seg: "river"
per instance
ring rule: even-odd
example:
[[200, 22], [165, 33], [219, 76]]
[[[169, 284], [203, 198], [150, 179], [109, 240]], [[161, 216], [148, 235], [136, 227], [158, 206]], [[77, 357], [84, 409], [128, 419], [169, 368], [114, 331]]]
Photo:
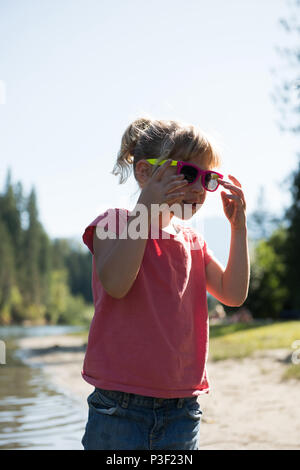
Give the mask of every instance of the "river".
[[48, 382], [40, 368], [31, 367], [23, 363], [16, 347], [16, 339], [25, 336], [42, 336], [64, 334], [77, 330], [79, 328], [64, 326], [44, 326], [40, 327], [0, 327], [0, 338], [6, 345], [6, 363], [0, 365], [0, 449], [55, 450], [82, 450], [81, 439], [83, 435], [87, 417], [87, 410], [77, 402]]

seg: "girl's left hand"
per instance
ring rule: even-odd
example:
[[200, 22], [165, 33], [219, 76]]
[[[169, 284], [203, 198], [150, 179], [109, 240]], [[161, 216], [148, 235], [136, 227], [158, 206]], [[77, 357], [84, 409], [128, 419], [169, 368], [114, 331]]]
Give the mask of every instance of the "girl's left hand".
[[225, 191], [221, 191], [221, 196], [223, 204], [223, 208], [224, 212], [230, 223], [232, 229], [241, 229], [246, 228], [246, 204], [243, 192], [241, 189], [241, 185], [237, 179], [231, 175], [227, 175], [234, 184], [224, 181], [221, 179], [218, 180], [219, 182], [224, 188], [229, 190], [231, 194], [226, 193]]

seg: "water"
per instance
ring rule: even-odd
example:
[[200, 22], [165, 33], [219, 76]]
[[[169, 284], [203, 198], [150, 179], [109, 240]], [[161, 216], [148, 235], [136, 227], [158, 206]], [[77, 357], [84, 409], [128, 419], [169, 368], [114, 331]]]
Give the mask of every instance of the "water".
[[48, 383], [41, 369], [27, 366], [19, 358], [17, 352], [15, 338], [22, 336], [41, 336], [63, 334], [74, 331], [74, 327], [57, 327], [46, 326], [42, 327], [32, 327], [20, 328], [10, 327], [0, 328], [0, 338], [6, 341], [6, 365], [0, 365], [0, 450], [4, 449], [53, 450], [57, 449], [70, 450], [83, 449], [81, 442], [87, 417], [87, 410], [78, 402]]
[[45, 336], [54, 335], [65, 334], [82, 330], [82, 327], [78, 326], [78, 327], [74, 326], [60, 325], [48, 325], [46, 326], [36, 326], [32, 327], [28, 326], [0, 326], [0, 339], [4, 340], [7, 338], [19, 338], [24, 337]]

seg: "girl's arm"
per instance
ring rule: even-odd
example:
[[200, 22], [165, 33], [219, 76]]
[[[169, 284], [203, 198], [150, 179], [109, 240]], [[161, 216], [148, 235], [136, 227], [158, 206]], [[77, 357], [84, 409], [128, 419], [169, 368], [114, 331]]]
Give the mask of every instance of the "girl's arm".
[[231, 238], [229, 258], [226, 269], [219, 263], [215, 260], [211, 260], [206, 267], [207, 290], [222, 303], [229, 306], [241, 306], [246, 299], [248, 293], [250, 274], [250, 267], [247, 236], [246, 215], [246, 204], [244, 195], [239, 181], [230, 174], [229, 177], [235, 184], [220, 180], [219, 181], [225, 189], [229, 190], [232, 194], [228, 194], [224, 191], [221, 192], [224, 212], [231, 225]]
[[[129, 233], [127, 238], [107, 239], [103, 240], [98, 238], [95, 229], [93, 243], [94, 253], [97, 273], [100, 281], [104, 289], [113, 297], [119, 299], [125, 296], [132, 286], [139, 272], [143, 258], [147, 242], [147, 238], [139, 238], [135, 239], [131, 238]], [[152, 218], [151, 209], [151, 204], [170, 204], [183, 199], [184, 195], [181, 188], [187, 186], [187, 181], [183, 181], [181, 175], [176, 175], [166, 173], [172, 160], [168, 160], [154, 172], [148, 180], [143, 189], [138, 200], [134, 213], [139, 212], [138, 206], [142, 204], [146, 210], [146, 221], [144, 218], [143, 223], [147, 223], [148, 235], [151, 225]], [[131, 214], [128, 218], [126, 229], [137, 216]]]
[[[107, 293], [113, 297], [119, 299], [125, 296], [133, 284], [138, 274], [144, 254], [147, 240], [143, 238], [133, 239], [129, 237], [122, 239], [120, 238], [103, 240], [98, 238], [96, 229], [94, 232], [93, 245], [96, 268], [97, 274], [99, 279]], [[126, 230], [130, 223], [137, 216], [129, 216], [127, 222]]]
[[214, 259], [211, 260], [206, 267], [206, 273], [207, 289], [209, 293], [225, 305], [236, 307], [241, 306], [247, 297], [249, 285], [250, 271], [249, 255], [248, 251], [247, 234], [247, 229], [245, 228], [240, 230], [231, 229], [231, 238], [229, 258], [226, 269]]

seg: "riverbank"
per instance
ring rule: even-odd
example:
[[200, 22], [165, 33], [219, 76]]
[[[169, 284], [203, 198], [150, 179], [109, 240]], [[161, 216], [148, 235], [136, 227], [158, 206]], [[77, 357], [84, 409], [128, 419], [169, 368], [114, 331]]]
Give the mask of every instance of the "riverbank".
[[86, 346], [85, 341], [81, 336], [71, 335], [55, 335], [44, 337], [27, 337], [18, 339], [17, 342], [19, 349], [19, 357], [28, 365], [41, 368], [43, 372], [52, 383], [65, 393], [70, 395], [82, 405], [87, 407], [86, 402], [87, 396], [91, 393], [94, 388], [82, 379], [81, 373], [84, 355]]
[[[208, 360], [208, 371], [211, 387], [211, 393], [198, 399], [203, 411], [203, 416], [200, 440], [200, 449], [232, 449], [236, 450], [251, 449], [269, 450], [290, 449], [300, 449], [300, 409], [298, 405], [300, 393], [300, 380], [283, 381], [282, 377], [290, 360], [290, 350], [286, 349], [258, 350], [253, 356], [239, 359], [228, 359], [215, 362]], [[66, 393], [74, 398], [83, 406], [87, 407], [85, 400], [94, 388], [81, 378], [81, 372], [85, 348], [85, 340], [80, 336], [65, 335], [58, 336], [23, 338], [18, 340], [21, 357], [28, 364], [34, 367], [40, 367], [47, 376], [49, 380]]]

